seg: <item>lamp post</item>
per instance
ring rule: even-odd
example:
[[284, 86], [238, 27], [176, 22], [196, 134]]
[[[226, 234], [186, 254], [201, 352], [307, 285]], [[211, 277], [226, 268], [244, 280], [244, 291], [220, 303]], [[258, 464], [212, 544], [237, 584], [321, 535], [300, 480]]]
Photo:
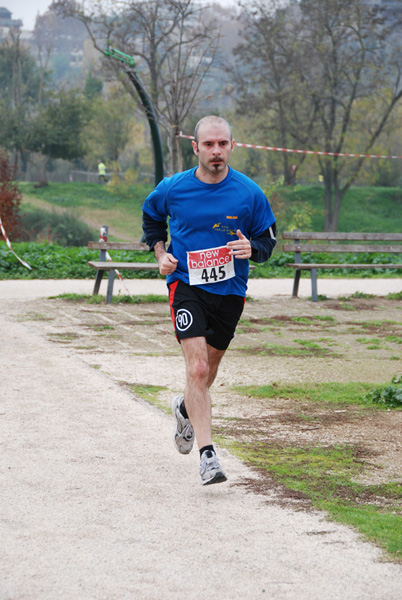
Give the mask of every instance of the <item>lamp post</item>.
[[164, 178], [163, 156], [162, 143], [158, 124], [154, 108], [150, 99], [146, 92], [142, 83], [137, 73], [134, 68], [135, 62], [134, 58], [112, 47], [108, 47], [104, 52], [106, 56], [114, 58], [126, 65], [125, 71], [138, 93], [140, 98], [149, 123], [152, 138], [154, 159], [155, 182], [155, 186]]

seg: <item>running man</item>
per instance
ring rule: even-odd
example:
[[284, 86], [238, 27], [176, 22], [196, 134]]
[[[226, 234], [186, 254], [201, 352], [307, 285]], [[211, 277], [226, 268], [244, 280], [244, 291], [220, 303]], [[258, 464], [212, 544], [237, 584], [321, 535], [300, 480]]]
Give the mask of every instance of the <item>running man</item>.
[[[175, 444], [180, 453], [189, 454], [196, 438], [200, 454], [200, 472], [202, 484], [206, 485], [226, 481], [227, 477], [217, 457], [212, 440], [212, 416], [210, 387], [215, 379], [221, 359], [230, 343], [243, 310], [247, 288], [249, 261], [264, 262], [269, 258], [276, 243], [275, 219], [267, 199], [262, 191], [251, 179], [227, 166], [235, 145], [230, 125], [222, 117], [206, 116], [197, 123], [192, 144], [199, 163], [197, 167], [164, 179], [146, 199], [143, 206], [143, 227], [147, 245], [154, 250], [161, 274], [166, 275], [172, 318], [177, 339], [181, 345], [186, 365], [186, 384], [183, 394], [172, 399], [172, 411], [175, 418]], [[166, 251], [165, 246], [167, 241], [168, 217], [171, 242]]]

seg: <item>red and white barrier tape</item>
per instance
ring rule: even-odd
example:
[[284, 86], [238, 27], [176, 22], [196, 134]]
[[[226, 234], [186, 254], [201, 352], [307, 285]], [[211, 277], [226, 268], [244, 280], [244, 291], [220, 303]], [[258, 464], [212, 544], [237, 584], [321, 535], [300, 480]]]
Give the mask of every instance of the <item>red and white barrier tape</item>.
[[32, 270], [31, 266], [26, 262], [21, 259], [15, 252], [12, 247], [2, 223], [1, 216], [0, 219], [0, 228], [4, 239], [7, 245], [10, 250], [22, 265], [31, 270]]
[[[392, 155], [363, 154], [353, 153], [340, 153], [319, 151], [303, 150], [283, 148], [240, 143], [235, 142], [236, 146], [240, 147], [269, 150], [280, 152], [294, 153], [303, 154], [327, 156], [333, 156], [357, 158], [365, 158], [388, 159], [402, 159], [402, 156]], [[181, 132], [176, 136], [179, 137], [193, 140], [195, 136], [186, 135]]]
[[[100, 237], [99, 241], [102, 242], [107, 242], [108, 236], [107, 238], [107, 234], [105, 231], [104, 227], [100, 227]], [[114, 271], [119, 278], [128, 295], [131, 296], [131, 295], [124, 282], [124, 280], [121, 274], [118, 270], [119, 269], [115, 269]], [[113, 261], [109, 253], [106, 250], [106, 258], [109, 262], [113, 262]]]

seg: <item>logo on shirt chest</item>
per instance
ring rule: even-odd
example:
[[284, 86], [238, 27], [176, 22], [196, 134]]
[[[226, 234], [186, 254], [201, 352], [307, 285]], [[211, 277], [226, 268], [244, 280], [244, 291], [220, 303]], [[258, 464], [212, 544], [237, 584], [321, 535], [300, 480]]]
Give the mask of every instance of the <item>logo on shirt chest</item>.
[[[228, 224], [221, 222], [219, 222], [214, 224], [212, 228], [214, 231], [223, 232], [231, 236], [236, 235], [236, 231], [234, 230], [233, 229], [233, 224]], [[226, 217], [226, 219], [237, 219], [237, 217]]]

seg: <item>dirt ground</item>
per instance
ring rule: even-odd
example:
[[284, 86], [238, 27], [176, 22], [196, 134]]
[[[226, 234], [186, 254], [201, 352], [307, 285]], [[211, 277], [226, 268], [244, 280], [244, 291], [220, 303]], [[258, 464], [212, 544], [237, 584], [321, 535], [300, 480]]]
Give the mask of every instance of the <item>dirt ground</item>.
[[[184, 367], [181, 351], [174, 337], [167, 303], [145, 304], [92, 305], [48, 298], [63, 286], [39, 282], [0, 282], [0, 334], [3, 339], [0, 423], [0, 600], [120, 600], [133, 598], [175, 600], [184, 594], [196, 600], [254, 600], [259, 597], [281, 600], [401, 600], [402, 565], [393, 563], [351, 529], [328, 521], [325, 514], [285, 497], [273, 482], [265, 481], [220, 447], [219, 452], [229, 476], [227, 484], [203, 487], [199, 484], [197, 451], [183, 458], [172, 445], [172, 417], [167, 415], [172, 395], [183, 391]], [[334, 408], [282, 398], [251, 398], [234, 386], [331, 381], [384, 383], [401, 374], [402, 304], [380, 296], [386, 287], [378, 281], [378, 295], [371, 299], [333, 299], [316, 303], [284, 296], [258, 294], [247, 302], [238, 331], [212, 389], [214, 423], [217, 428], [235, 423], [250, 425], [269, 441], [324, 445], [347, 443], [359, 446], [365, 463], [364, 483], [402, 480], [402, 411], [362, 411], [349, 406]], [[64, 283], [65, 291], [90, 291], [92, 282]], [[140, 293], [160, 291], [144, 282]], [[157, 408], [145, 402], [150, 392]]]
[[[369, 458], [363, 482], [375, 484], [402, 478], [402, 411], [361, 411], [348, 407], [326, 410], [321, 406], [315, 410], [297, 401], [284, 398], [255, 400], [235, 391], [234, 386], [313, 382], [347, 382], [390, 383], [393, 376], [402, 375], [402, 306], [400, 301], [379, 297], [368, 299], [351, 298], [313, 303], [306, 300], [282, 297], [253, 300], [247, 302], [236, 336], [223, 361], [213, 394], [215, 424], [223, 426], [225, 418], [247, 419], [249, 423], [264, 423], [264, 433], [269, 440], [283, 441], [287, 440], [320, 445], [343, 443], [360, 445]], [[45, 338], [56, 345], [67, 346], [91, 367], [99, 370], [137, 395], [140, 386], [157, 386], [161, 388], [153, 400], [169, 413], [171, 396], [182, 391], [184, 383], [184, 365], [180, 349], [174, 337], [167, 303], [153, 304], [87, 305], [52, 299], [43, 299], [12, 307], [12, 318], [37, 330]], [[307, 421], [299, 416], [302, 410], [309, 410], [311, 418]]]

